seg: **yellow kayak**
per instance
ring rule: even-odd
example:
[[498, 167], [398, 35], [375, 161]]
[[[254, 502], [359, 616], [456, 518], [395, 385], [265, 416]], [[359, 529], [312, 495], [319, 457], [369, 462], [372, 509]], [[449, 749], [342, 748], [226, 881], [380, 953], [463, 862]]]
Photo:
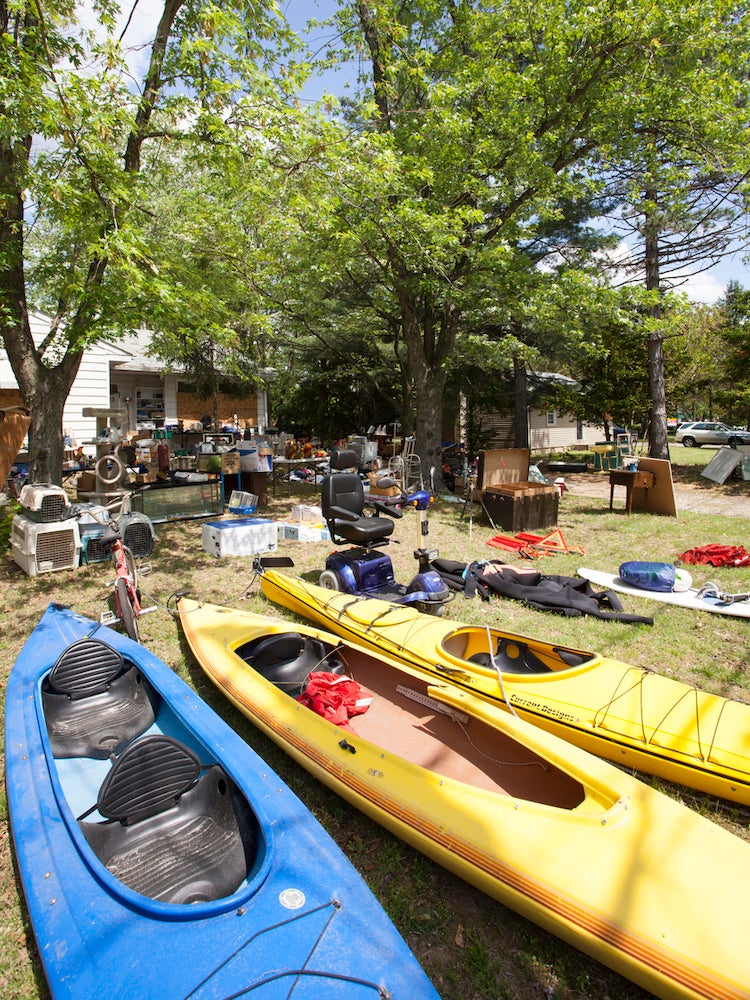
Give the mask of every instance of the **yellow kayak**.
[[[750, 894], [750, 846], [696, 813], [609, 764], [449, 684], [320, 630], [181, 598], [178, 615], [190, 648], [207, 675], [235, 706], [306, 769], [389, 830], [465, 880], [662, 998], [750, 998], [750, 954], [746, 945], [746, 901]], [[340, 702], [314, 702], [324, 679], [332, 691], [353, 684], [342, 719]], [[338, 720], [329, 717], [332, 703]]]
[[709, 693], [646, 669], [593, 653], [533, 639], [496, 628], [469, 625], [421, 613], [403, 605], [337, 592], [267, 569], [260, 578], [263, 592], [268, 599], [344, 637], [429, 673], [505, 708], [566, 740], [618, 764], [750, 806], [750, 706]]

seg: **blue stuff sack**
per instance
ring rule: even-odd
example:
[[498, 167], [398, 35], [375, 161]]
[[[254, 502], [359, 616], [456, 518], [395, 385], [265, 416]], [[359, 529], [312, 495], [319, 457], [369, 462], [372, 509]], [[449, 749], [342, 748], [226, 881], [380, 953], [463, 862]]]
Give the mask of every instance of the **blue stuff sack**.
[[662, 592], [670, 592], [674, 590], [676, 578], [676, 571], [674, 565], [661, 562], [645, 562], [631, 561], [620, 564], [619, 571], [620, 579], [632, 586], [647, 590]]

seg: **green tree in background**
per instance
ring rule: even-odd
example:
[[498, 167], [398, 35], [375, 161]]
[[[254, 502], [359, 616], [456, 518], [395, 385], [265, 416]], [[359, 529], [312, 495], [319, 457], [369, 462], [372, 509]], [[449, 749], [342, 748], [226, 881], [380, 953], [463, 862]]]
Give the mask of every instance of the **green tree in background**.
[[676, 286], [697, 267], [707, 268], [736, 247], [734, 241], [744, 233], [749, 162], [746, 141], [749, 42], [745, 7], [721, 2], [674, 7], [668, 30], [653, 39], [655, 59], [644, 66], [646, 86], [633, 93], [632, 131], [611, 150], [601, 149], [602, 163], [622, 209], [617, 224], [635, 247], [630, 274], [638, 274], [652, 297], [647, 342], [647, 367], [651, 405], [649, 424], [649, 453], [653, 458], [668, 459], [665, 358], [665, 340], [668, 324], [664, 322], [662, 293]]
[[723, 347], [722, 379], [717, 395], [717, 401], [722, 407], [727, 420], [734, 424], [740, 422], [750, 430], [750, 292], [735, 281], [729, 283], [724, 297], [718, 304], [719, 320], [718, 341]]
[[[139, 21], [136, 10], [119, 20], [120, 4], [106, 0], [94, 4], [85, 23], [74, 0], [0, 0], [0, 332], [24, 400], [31, 410], [30, 475], [38, 481], [60, 482], [62, 465], [62, 409], [87, 345], [135, 323], [133, 304], [144, 284], [167, 296], [169, 277], [160, 279], [158, 253], [144, 241], [152, 169], [161, 148], [193, 134], [215, 142], [225, 134], [228, 111], [239, 92], [274, 95], [262, 69], [268, 53], [283, 35], [278, 19], [265, 4], [231, 0], [219, 6], [199, 0], [165, 0], [149, 33], [134, 37]], [[28, 313], [38, 308], [52, 317], [47, 334], [39, 345], [32, 337]]]
[[[418, 449], [424, 466], [439, 465], [443, 396], [452, 360], [467, 317], [497, 284], [510, 284], [515, 247], [531, 240], [540, 224], [559, 217], [561, 201], [596, 188], [618, 156], [626, 158], [642, 122], [661, 121], [671, 103], [684, 108], [689, 94], [711, 102], [725, 87], [727, 60], [720, 61], [721, 79], [702, 58], [712, 48], [705, 40], [743, 25], [738, 6], [711, 2], [689, 7], [676, 3], [518, 5], [493, 7], [472, 3], [384, 2], [375, 6], [363, 1], [342, 4], [338, 21], [346, 53], [362, 57], [362, 89], [346, 107], [347, 121], [357, 138], [345, 150], [363, 168], [359, 174], [331, 172], [330, 182], [338, 197], [326, 219], [330, 251], [347, 249], [350, 272], [367, 270], [378, 281], [380, 310], [397, 319], [400, 353], [413, 385]], [[675, 53], [682, 53], [677, 71]]]

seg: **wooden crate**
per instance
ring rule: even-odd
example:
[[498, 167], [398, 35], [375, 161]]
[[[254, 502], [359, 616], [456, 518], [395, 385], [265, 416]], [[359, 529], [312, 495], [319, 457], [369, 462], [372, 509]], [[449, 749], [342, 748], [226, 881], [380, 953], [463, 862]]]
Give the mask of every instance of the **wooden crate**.
[[537, 483], [528, 479], [530, 459], [530, 449], [499, 449], [479, 452], [477, 486], [481, 493], [483, 503], [493, 521], [507, 530], [514, 531], [534, 530], [545, 527], [555, 527], [557, 523], [559, 499], [559, 492], [556, 486]]

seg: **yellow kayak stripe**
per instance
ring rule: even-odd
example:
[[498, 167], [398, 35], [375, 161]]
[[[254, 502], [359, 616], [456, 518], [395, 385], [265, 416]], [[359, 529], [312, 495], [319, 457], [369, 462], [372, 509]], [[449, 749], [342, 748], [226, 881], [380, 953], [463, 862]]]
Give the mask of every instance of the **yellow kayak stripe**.
[[[191, 645], [204, 670], [216, 685], [250, 720], [256, 720], [268, 733], [276, 736], [283, 750], [285, 742], [291, 744], [304, 759], [308, 760], [387, 816], [393, 818], [494, 881], [500, 889], [504, 886], [587, 936], [623, 953], [633, 965], [643, 967], [706, 1000], [747, 1000], [748, 992], [716, 978], [708, 971], [686, 965], [686, 957], [675, 954], [665, 947], [655, 947], [650, 941], [624, 929], [574, 900], [561, 896], [559, 892], [537, 881], [455, 834], [450, 834], [399, 800], [377, 789], [352, 772], [336, 766], [332, 758], [294, 729], [282, 732], [274, 716], [255, 705], [249, 706], [242, 690], [225, 674], [213, 668], [198, 651], [197, 644], [194, 640]], [[496, 894], [499, 900], [506, 903], [501, 894]], [[183, 625], [188, 632], [187, 621], [183, 618]]]

